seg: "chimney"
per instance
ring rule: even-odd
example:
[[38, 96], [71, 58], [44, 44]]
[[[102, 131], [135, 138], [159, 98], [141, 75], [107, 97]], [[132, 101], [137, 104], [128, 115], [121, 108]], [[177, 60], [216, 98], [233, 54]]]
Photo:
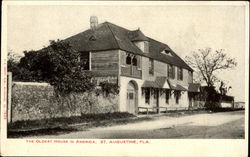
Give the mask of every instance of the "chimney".
[[97, 16], [91, 16], [90, 19], [90, 28], [93, 30], [95, 30], [98, 24], [98, 20]]

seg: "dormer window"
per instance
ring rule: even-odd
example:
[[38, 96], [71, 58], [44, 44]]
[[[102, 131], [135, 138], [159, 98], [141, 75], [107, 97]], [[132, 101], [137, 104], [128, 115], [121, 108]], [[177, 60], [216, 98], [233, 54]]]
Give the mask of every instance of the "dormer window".
[[93, 35], [88, 39], [91, 41], [95, 41], [96, 39], [95, 35]]
[[169, 51], [171, 50], [166, 50], [166, 49], [161, 52], [161, 53], [165, 55], [172, 56], [171, 52]]

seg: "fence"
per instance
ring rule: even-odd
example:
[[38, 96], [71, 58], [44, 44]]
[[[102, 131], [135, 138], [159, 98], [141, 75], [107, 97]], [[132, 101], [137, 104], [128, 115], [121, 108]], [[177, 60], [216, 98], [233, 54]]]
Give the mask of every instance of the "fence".
[[85, 93], [72, 93], [66, 96], [63, 96], [56, 94], [53, 87], [46, 83], [26, 82], [11, 82], [11, 75], [8, 83], [9, 87], [8, 98], [9, 101], [8, 106], [8, 122], [14, 122], [16, 121], [27, 120], [44, 119], [56, 117], [63, 117], [78, 116], [82, 114], [93, 113], [101, 113], [114, 112], [118, 111], [118, 95], [110, 94], [107, 96], [101, 93], [97, 95], [95, 92]]

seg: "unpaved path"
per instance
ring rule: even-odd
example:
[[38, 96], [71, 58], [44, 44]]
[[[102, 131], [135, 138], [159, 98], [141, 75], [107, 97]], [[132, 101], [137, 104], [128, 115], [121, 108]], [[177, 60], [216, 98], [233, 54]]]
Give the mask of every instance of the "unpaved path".
[[239, 111], [235, 112], [209, 113], [199, 114], [195, 115], [176, 117], [167, 117], [163, 116], [156, 119], [152, 121], [147, 121], [129, 124], [113, 126], [109, 127], [102, 127], [94, 128], [84, 131], [73, 132], [61, 135], [42, 136], [42, 138], [244, 138], [244, 111]]

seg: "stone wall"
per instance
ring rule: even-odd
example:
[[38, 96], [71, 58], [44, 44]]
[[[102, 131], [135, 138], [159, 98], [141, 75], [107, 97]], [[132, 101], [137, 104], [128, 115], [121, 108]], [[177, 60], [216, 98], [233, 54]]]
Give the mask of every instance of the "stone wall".
[[83, 114], [94, 113], [101, 113], [114, 112], [118, 111], [118, 95], [109, 94], [109, 96], [105, 96], [101, 93], [97, 95], [95, 92], [87, 93], [73, 93], [69, 95], [65, 96], [61, 96], [55, 93], [53, 87], [45, 83], [33, 83], [13, 82], [12, 86], [11, 105], [12, 117], [12, 122], [16, 121], [25, 120], [30, 120], [50, 118], [57, 117], [66, 117], [79, 115]]

